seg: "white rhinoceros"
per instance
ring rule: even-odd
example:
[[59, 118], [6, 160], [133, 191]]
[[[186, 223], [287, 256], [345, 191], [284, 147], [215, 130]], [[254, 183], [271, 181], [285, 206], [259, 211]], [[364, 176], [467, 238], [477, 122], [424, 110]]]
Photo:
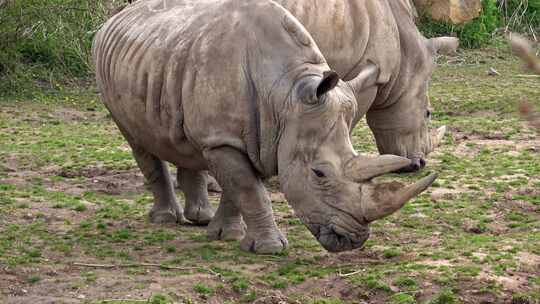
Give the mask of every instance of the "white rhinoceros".
[[122, 133], [131, 146], [137, 163], [151, 187], [155, 201], [150, 217], [157, 221], [171, 219], [184, 220], [184, 212], [177, 202], [165, 161], [172, 163], [182, 169], [189, 183], [184, 185], [186, 200], [185, 217], [197, 222], [201, 213], [210, 213], [203, 170], [210, 170], [223, 188], [221, 203], [209, 229], [211, 237], [242, 239], [240, 248], [259, 253], [279, 252], [286, 247], [287, 241], [278, 229], [273, 218], [270, 199], [261, 181], [265, 178], [278, 174], [282, 190], [297, 214], [323, 246], [330, 251], [341, 251], [361, 247], [369, 235], [368, 223], [401, 209], [404, 203], [427, 188], [437, 176], [430, 175], [407, 187], [397, 182], [373, 183], [371, 178], [410, 165], [410, 159], [391, 155], [370, 158], [357, 155], [350, 142], [349, 134], [359, 111], [360, 97], [377, 81], [379, 69], [374, 65], [367, 66], [352, 79], [344, 83], [329, 67], [311, 36], [290, 13], [272, 0], [142, 0], [130, 6], [109, 20], [96, 35], [93, 48], [97, 84], [105, 104]]
[[[417, 171], [426, 165], [425, 157], [434, 150], [445, 135], [446, 126], [430, 132], [429, 127], [431, 112], [427, 93], [429, 81], [435, 65], [435, 58], [438, 53], [453, 53], [459, 44], [457, 38], [445, 37], [426, 39], [418, 30], [414, 22], [413, 9], [408, 0], [276, 0], [299, 20], [313, 37], [332, 69], [345, 80], [353, 79], [369, 62], [375, 63], [381, 70], [376, 86], [364, 92], [354, 124], [367, 113], [367, 121], [375, 137], [378, 149], [381, 154], [392, 154], [406, 157], [412, 160], [410, 165], [399, 170], [405, 172]], [[213, 179], [209, 177], [209, 189], [220, 189]], [[178, 175], [179, 184], [184, 183], [180, 169]]]

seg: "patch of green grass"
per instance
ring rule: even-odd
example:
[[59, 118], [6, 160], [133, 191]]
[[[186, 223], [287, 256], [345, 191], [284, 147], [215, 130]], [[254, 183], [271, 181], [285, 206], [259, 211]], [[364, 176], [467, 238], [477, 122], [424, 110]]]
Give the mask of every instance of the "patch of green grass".
[[197, 293], [205, 295], [209, 295], [213, 294], [214, 290], [215, 289], [203, 283], [196, 283], [193, 288]]
[[454, 304], [459, 303], [458, 297], [449, 289], [445, 289], [439, 293], [432, 299], [427, 303], [431, 304]]
[[316, 299], [309, 302], [311, 304], [343, 304], [346, 303], [341, 300], [336, 298], [327, 298], [325, 299]]
[[402, 276], [400, 276], [394, 280], [394, 284], [397, 286], [406, 290], [411, 289], [417, 288], [417, 282], [413, 278]]
[[173, 302], [167, 297], [167, 296], [159, 294], [156, 294], [151, 297], [148, 302], [150, 304], [169, 304]]
[[31, 284], [35, 284], [41, 281], [41, 277], [37, 276], [30, 276], [27, 280], [27, 282]]
[[393, 248], [388, 248], [390, 249], [385, 249], [383, 252], [383, 257], [387, 259], [390, 259], [398, 256], [402, 253], [401, 252], [399, 249]]
[[412, 296], [408, 294], [404, 293], [396, 293], [390, 297], [390, 303], [401, 304], [415, 304], [416, 302], [415, 298]]
[[242, 293], [248, 289], [250, 285], [249, 281], [245, 278], [240, 277], [236, 277], [232, 279], [231, 285], [233, 290], [239, 293]]

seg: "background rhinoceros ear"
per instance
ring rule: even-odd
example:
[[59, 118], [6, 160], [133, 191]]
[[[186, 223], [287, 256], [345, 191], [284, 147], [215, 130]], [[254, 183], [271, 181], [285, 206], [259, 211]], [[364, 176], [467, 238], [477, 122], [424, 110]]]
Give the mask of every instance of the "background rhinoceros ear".
[[378, 66], [372, 63], [370, 63], [364, 67], [356, 77], [348, 82], [351, 87], [357, 92], [361, 92], [363, 90], [371, 87], [376, 84], [379, 77], [380, 72]]
[[432, 38], [427, 40], [427, 44], [428, 48], [434, 52], [434, 53], [439, 54], [449, 55], [455, 53], [459, 45], [459, 39], [455, 37], [438, 37], [436, 38]]

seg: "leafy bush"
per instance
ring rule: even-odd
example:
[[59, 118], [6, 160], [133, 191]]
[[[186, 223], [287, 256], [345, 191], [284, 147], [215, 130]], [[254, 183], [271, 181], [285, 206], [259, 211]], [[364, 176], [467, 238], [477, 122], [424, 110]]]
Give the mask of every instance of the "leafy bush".
[[456, 35], [460, 40], [460, 45], [464, 47], [475, 48], [487, 43], [491, 38], [493, 33], [501, 24], [501, 14], [498, 8], [496, 0], [482, 0], [483, 9], [481, 15], [470, 22], [463, 25], [454, 25], [449, 23], [436, 21], [430, 19], [426, 16], [422, 16], [419, 22], [419, 27], [426, 37], [432, 37], [444, 35]]
[[106, 18], [114, 1], [97, 0], [7, 0], [0, 3], [0, 19], [2, 23], [0, 30], [0, 83], [0, 96], [21, 93], [30, 90], [37, 84], [46, 88], [52, 88], [59, 83], [76, 79], [86, 78], [91, 74], [90, 55], [90, 49], [93, 35]]

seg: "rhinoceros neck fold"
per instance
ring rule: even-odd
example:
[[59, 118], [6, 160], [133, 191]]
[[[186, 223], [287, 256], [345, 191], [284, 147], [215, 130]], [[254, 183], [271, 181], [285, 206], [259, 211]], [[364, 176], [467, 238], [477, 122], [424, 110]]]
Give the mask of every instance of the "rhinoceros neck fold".
[[414, 21], [414, 13], [409, 3], [405, 0], [388, 0], [389, 9], [394, 19], [398, 21], [398, 48], [395, 52], [399, 55], [400, 60], [398, 66], [396, 66], [388, 83], [381, 88], [371, 110], [380, 110], [391, 107], [397, 102], [401, 102], [403, 95], [413, 88], [421, 86], [423, 84], [414, 82], [420, 78], [416, 77], [419, 71], [419, 67], [430, 63], [432, 59], [428, 56], [428, 50], [425, 44], [425, 38], [419, 31]]

